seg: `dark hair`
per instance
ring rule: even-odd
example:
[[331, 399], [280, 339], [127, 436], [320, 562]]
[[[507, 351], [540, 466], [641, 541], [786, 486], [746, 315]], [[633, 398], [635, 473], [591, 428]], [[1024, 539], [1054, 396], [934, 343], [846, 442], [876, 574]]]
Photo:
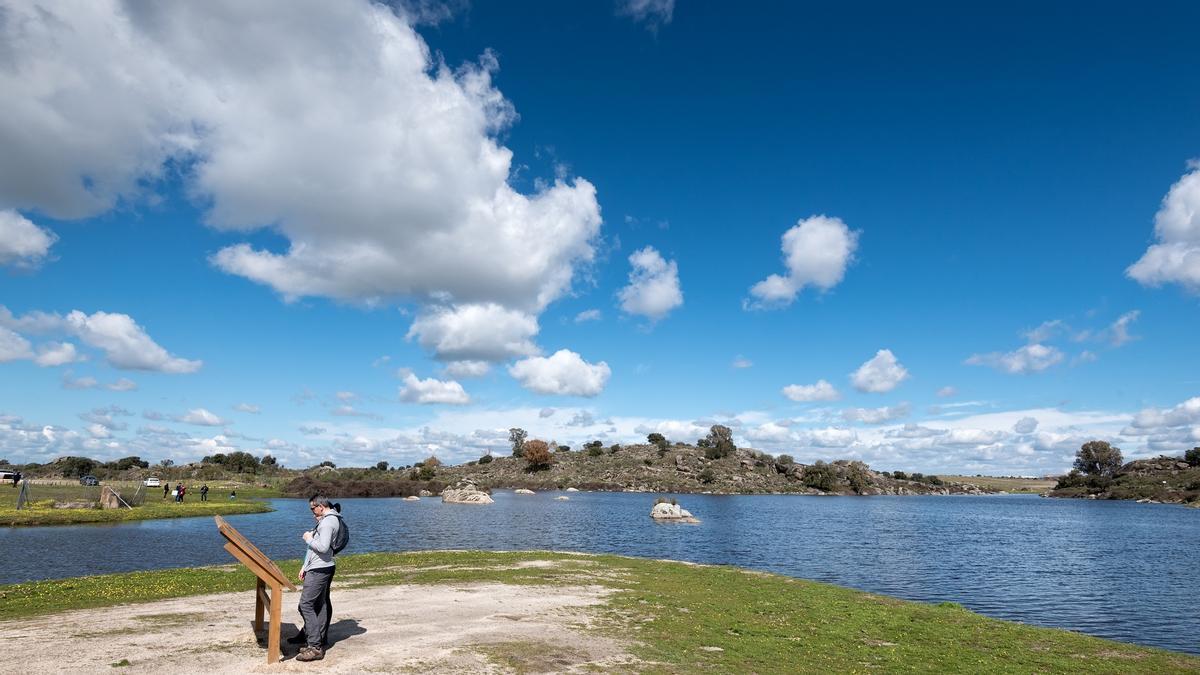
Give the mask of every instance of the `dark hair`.
[[340, 514], [341, 510], [341, 506], [340, 503], [334, 503], [328, 498], [322, 495], [317, 494], [310, 497], [309, 499], [309, 503], [327, 508], [331, 508]]

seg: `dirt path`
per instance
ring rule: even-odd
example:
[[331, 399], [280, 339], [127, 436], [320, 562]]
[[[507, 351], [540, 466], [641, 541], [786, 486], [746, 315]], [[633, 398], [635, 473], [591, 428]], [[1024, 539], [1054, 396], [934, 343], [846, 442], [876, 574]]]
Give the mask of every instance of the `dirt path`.
[[[295, 662], [296, 646], [283, 644], [284, 660], [268, 667], [265, 649], [256, 644], [249, 625], [253, 616], [253, 592], [210, 595], [102, 609], [77, 611], [0, 623], [0, 644], [9, 645], [0, 661], [0, 673], [96, 672], [101, 673], [391, 672], [456, 673], [619, 671], [633, 669], [634, 662], [620, 643], [591, 631], [589, 609], [603, 603], [607, 589], [595, 586], [555, 587], [493, 584], [405, 585], [339, 590], [335, 581], [333, 596], [334, 618], [329, 637], [332, 645], [323, 661], [312, 663]], [[286, 593], [283, 608], [283, 637], [296, 634], [298, 593]]]

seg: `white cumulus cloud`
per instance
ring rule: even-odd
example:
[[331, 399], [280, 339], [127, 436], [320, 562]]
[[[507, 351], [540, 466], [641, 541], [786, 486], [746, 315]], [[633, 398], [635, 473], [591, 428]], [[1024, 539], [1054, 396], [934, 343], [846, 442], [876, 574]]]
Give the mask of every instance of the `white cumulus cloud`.
[[518, 361], [508, 368], [509, 372], [524, 388], [538, 393], [590, 397], [598, 395], [604, 388], [611, 374], [611, 370], [605, 361], [590, 365], [579, 354], [563, 348], [549, 357], [532, 357]]
[[[48, 254], [50, 248], [57, 239], [53, 233], [39, 227], [14, 210], [8, 209], [0, 209], [0, 265], [13, 265], [19, 267], [34, 267], [41, 263]], [[4, 80], [0, 75], [0, 83]]]
[[789, 399], [797, 402], [830, 401], [839, 399], [840, 395], [834, 386], [824, 379], [820, 379], [815, 384], [803, 385], [792, 384], [782, 388], [782, 394]]
[[39, 345], [34, 361], [39, 365], [45, 367], [52, 367], [71, 363], [82, 359], [73, 344], [64, 342], [51, 342]]
[[442, 404], [463, 405], [470, 402], [470, 398], [461, 385], [455, 381], [443, 381], [433, 378], [421, 379], [409, 372], [404, 378], [404, 383], [399, 392], [400, 400], [407, 402], [425, 404]]
[[666, 261], [654, 247], [648, 246], [633, 253], [629, 258], [632, 268], [629, 274], [629, 283], [619, 293], [622, 310], [629, 314], [644, 316], [655, 321], [661, 319], [672, 310], [683, 304], [683, 295], [680, 285], [676, 261]]
[[1159, 286], [1165, 283], [1176, 283], [1193, 293], [1200, 294], [1200, 162], [1190, 162], [1188, 171], [1171, 187], [1155, 217], [1154, 231], [1158, 243], [1151, 245], [1140, 259], [1125, 270], [1128, 276], [1146, 286]]
[[893, 421], [908, 416], [911, 407], [906, 402], [895, 406], [887, 406], [876, 408], [848, 408], [842, 411], [843, 419], [850, 422], [861, 422], [867, 424], [881, 424]]
[[807, 286], [814, 286], [822, 290], [828, 290], [840, 283], [858, 245], [859, 231], [852, 231], [840, 218], [817, 215], [800, 221], [782, 235], [782, 250], [787, 271], [785, 275], [773, 274], [753, 286], [749, 292], [755, 299], [746, 303], [747, 308], [762, 308], [781, 307], [791, 304], [801, 290]]
[[537, 318], [522, 311], [509, 309], [495, 303], [462, 305], [455, 307], [435, 307], [420, 315], [415, 319], [407, 335], [408, 339], [416, 339], [421, 346], [443, 361], [474, 361], [497, 362], [520, 356], [531, 356], [541, 352], [532, 340], [539, 330]]
[[223, 426], [229, 423], [203, 407], [189, 410], [186, 414], [176, 417], [176, 421], [189, 424], [204, 426]]
[[260, 406], [253, 404], [243, 402], [233, 406], [236, 411], [252, 414], [259, 414], [261, 410]]
[[32, 345], [29, 341], [17, 333], [4, 327], [0, 327], [0, 363], [5, 362], [19, 360], [28, 359], [33, 357]]
[[1029, 374], [1043, 371], [1063, 361], [1064, 355], [1057, 347], [1034, 343], [1022, 347], [1014, 351], [1005, 353], [997, 352], [982, 354], [974, 354], [964, 362], [968, 365], [978, 365], [989, 366], [1006, 373], [1013, 374]]
[[874, 357], [860, 366], [851, 376], [852, 385], [860, 391], [874, 393], [883, 393], [891, 391], [909, 376], [907, 369], [900, 363], [889, 349], [880, 349]]
[[486, 361], [464, 360], [448, 362], [444, 368], [445, 373], [453, 377], [481, 377], [490, 372], [491, 364]]

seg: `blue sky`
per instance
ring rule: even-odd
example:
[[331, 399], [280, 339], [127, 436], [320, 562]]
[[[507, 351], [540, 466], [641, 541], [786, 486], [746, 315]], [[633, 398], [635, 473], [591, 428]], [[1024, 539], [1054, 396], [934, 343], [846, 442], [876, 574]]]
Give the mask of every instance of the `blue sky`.
[[655, 430], [691, 442], [715, 422], [731, 425], [739, 443], [802, 460], [860, 458], [879, 469], [1030, 475], [1063, 471], [1082, 441], [1104, 437], [1134, 456], [1178, 453], [1200, 443], [1200, 380], [1194, 346], [1200, 278], [1200, 104], [1195, 5], [1026, 4], [815, 7], [654, 1], [376, 5], [358, 2], [139, 8], [104, 2], [78, 11], [10, 0], [0, 3], [0, 147], [0, 383], [0, 458], [41, 462], [63, 454], [184, 460], [235, 449], [276, 456], [286, 465], [409, 463], [433, 454], [453, 463], [504, 449], [509, 426], [561, 443], [632, 442]]

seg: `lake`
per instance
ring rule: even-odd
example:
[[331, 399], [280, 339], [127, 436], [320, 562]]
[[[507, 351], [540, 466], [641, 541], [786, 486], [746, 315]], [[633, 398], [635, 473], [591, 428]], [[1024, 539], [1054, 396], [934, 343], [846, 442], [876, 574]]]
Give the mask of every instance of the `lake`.
[[[504, 490], [490, 506], [445, 505], [435, 498], [410, 503], [397, 499], [342, 499], [352, 531], [351, 552], [439, 549], [548, 549], [618, 554], [734, 565], [812, 579], [923, 602], [953, 601], [988, 616], [1075, 630], [1107, 638], [1200, 654], [1200, 605], [1196, 580], [1200, 570], [1200, 509], [1126, 502], [1044, 499], [1033, 496], [847, 497], [677, 495], [680, 503], [703, 521], [701, 525], [659, 524], [647, 517], [656, 495], [629, 493], [569, 493], [570, 501], [554, 501], [555, 492], [523, 497]], [[149, 569], [232, 563], [210, 517], [100, 525], [0, 529], [0, 545], [9, 563], [0, 566], [0, 583]], [[273, 558], [299, 558], [305, 552], [299, 534], [313, 522], [304, 500], [271, 500], [275, 513], [228, 517], [229, 521]]]

